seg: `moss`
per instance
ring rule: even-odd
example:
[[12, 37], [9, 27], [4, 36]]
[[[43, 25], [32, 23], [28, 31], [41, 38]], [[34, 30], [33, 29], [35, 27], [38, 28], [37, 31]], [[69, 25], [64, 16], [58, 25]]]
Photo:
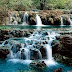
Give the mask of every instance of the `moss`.
[[4, 29], [8, 30], [12, 28], [11, 27], [5, 26], [0, 26], [0, 29]]

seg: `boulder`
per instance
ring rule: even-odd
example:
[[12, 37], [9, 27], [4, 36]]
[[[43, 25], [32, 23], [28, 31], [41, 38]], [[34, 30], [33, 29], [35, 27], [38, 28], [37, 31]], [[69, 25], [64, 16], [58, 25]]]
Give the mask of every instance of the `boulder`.
[[26, 57], [24, 53], [25, 52], [24, 49], [22, 49], [21, 54], [21, 59], [25, 60], [26, 58]]
[[33, 32], [33, 30], [26, 30], [28, 31], [24, 30], [13, 30], [8, 33], [12, 35], [15, 37], [29, 37]]
[[6, 45], [10, 47], [11, 49], [11, 51], [12, 49], [14, 53], [18, 53], [16, 52], [20, 51], [21, 46], [20, 42], [13, 40], [7, 40], [3, 42], [3, 45]]
[[41, 46], [40, 51], [42, 55], [42, 59], [47, 59], [47, 55], [46, 52], [47, 52], [45, 47], [43, 46]]
[[5, 45], [6, 46], [0, 46], [0, 59], [4, 59], [8, 57], [6, 56], [10, 53], [9, 48], [9, 47]]
[[[72, 37], [67, 35], [68, 36], [65, 35], [63, 36], [58, 40], [60, 41], [56, 41], [56, 40], [52, 42], [53, 46], [52, 49], [53, 47], [53, 52], [55, 53], [58, 52], [62, 55], [64, 55], [68, 57], [72, 57], [71, 54], [72, 54], [71, 50], [72, 50], [71, 46], [72, 48]], [[54, 51], [55, 51], [56, 52], [54, 52]]]
[[54, 59], [57, 61], [70, 66], [72, 65], [72, 37], [68, 35], [64, 35], [62, 36], [61, 36], [59, 40], [56, 41], [56, 40], [52, 42], [52, 51]]
[[46, 64], [44, 61], [38, 62], [40, 61], [35, 61], [29, 64], [34, 68], [38, 69], [42, 69], [45, 68]]
[[54, 71], [52, 72], [63, 72], [62, 69], [63, 68], [59, 68]]
[[70, 25], [69, 19], [68, 16], [63, 16], [63, 24], [66, 25]]
[[30, 12], [29, 13], [29, 24], [32, 25], [36, 25], [36, 13]]
[[37, 49], [31, 48], [30, 51], [30, 58], [31, 60], [35, 60], [40, 59], [39, 50]]

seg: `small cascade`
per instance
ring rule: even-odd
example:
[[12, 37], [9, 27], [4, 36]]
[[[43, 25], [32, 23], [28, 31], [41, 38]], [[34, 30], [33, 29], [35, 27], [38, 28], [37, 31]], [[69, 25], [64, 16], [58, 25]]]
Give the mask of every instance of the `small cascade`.
[[61, 25], [62, 27], [64, 23], [63, 22], [63, 16], [60, 16], [61, 20]]
[[28, 13], [26, 11], [23, 18], [23, 25], [28, 25]]
[[72, 19], [69, 15], [69, 20], [71, 26], [72, 24]]
[[41, 19], [39, 15], [36, 15], [36, 25], [38, 26], [42, 26], [43, 25]]
[[[52, 46], [51, 45], [52, 41], [56, 39], [56, 36], [60, 35], [55, 32], [46, 30], [41, 30], [43, 31], [39, 30], [35, 30], [37, 31], [34, 31], [33, 35], [32, 33], [31, 36], [27, 38], [25, 36], [24, 40], [25, 38], [25, 43], [21, 43], [19, 44], [19, 42], [13, 41], [14, 42], [10, 41], [4, 41], [2, 45], [8, 45], [10, 48], [10, 55], [9, 53], [8, 58], [14, 59], [27, 60], [33, 60], [37, 59], [40, 60], [44, 60], [48, 62], [46, 63], [51, 62], [52, 62], [53, 65], [53, 60], [54, 62], [52, 55]], [[43, 49], [44, 50], [46, 51], [46, 55], [43, 55], [44, 53]], [[17, 45], [22, 45], [21, 46], [19, 49]]]
[[24, 54], [26, 58], [26, 60], [30, 60], [30, 53], [29, 49], [23, 48], [21, 48], [21, 54], [23, 49], [24, 50]]
[[48, 45], [50, 44], [46, 45], [47, 54], [47, 58], [48, 60], [52, 60], [53, 59], [52, 56], [52, 50], [50, 45]]
[[38, 49], [39, 59], [42, 60], [42, 55], [40, 51]]

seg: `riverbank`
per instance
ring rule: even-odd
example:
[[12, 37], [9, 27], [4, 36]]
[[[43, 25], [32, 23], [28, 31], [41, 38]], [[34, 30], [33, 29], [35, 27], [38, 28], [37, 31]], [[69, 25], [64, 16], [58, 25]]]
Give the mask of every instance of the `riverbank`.
[[[72, 42], [71, 38], [72, 40], [72, 29], [62, 28], [58, 29], [60, 28], [55, 28], [53, 29], [42, 29], [38, 31], [42, 31], [47, 30], [50, 32], [50, 31], [53, 32], [57, 32], [57, 33], [61, 35], [56, 37], [56, 38], [57, 39], [52, 42], [52, 48], [53, 46], [52, 50], [54, 59], [59, 62], [69, 66], [72, 66], [71, 62], [72, 64], [71, 50], [72, 44], [71, 40]], [[0, 44], [1, 44], [6, 40], [12, 39], [16, 41], [21, 40], [25, 37], [27, 37], [27, 38], [31, 36], [36, 30], [37, 32], [37, 29], [21, 29], [23, 30], [19, 29], [14, 29], [10, 30], [0, 29]], [[3, 59], [7, 57], [7, 54], [9, 54], [9, 50], [7, 49], [10, 49], [6, 46], [1, 46], [0, 49], [0, 53], [4, 55], [3, 57], [0, 57], [1, 58]], [[18, 49], [19, 49], [20, 46], [21, 48], [20, 42], [18, 45], [18, 42], [15, 42]], [[45, 55], [44, 53], [42, 54]], [[45, 56], [43, 57], [46, 58]], [[46, 32], [45, 34], [47, 34]], [[33, 51], [32, 49], [31, 51]], [[33, 59], [32, 57], [31, 59]], [[44, 42], [43, 43], [44, 45]]]
[[70, 19], [72, 16], [72, 14], [70, 10], [40, 10], [36, 11], [35, 12], [33, 11], [7, 11], [6, 15], [5, 13], [4, 15], [5, 11], [3, 14], [1, 11], [0, 24], [5, 25], [19, 25], [23, 24], [24, 20], [24, 14], [27, 13], [28, 15], [28, 25], [36, 25], [36, 15], [39, 15], [42, 21], [42, 24], [47, 25], [61, 25], [61, 16], [63, 18], [64, 24], [65, 25], [70, 25], [69, 17]]

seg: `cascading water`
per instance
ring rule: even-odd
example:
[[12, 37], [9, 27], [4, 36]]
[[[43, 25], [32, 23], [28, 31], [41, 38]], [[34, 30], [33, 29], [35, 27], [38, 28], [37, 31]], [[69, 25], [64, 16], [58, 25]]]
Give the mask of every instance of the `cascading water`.
[[28, 13], [26, 11], [23, 18], [23, 25], [28, 25]]
[[[19, 42], [17, 43], [14, 41], [10, 41], [6, 42], [8, 41], [3, 42], [2, 46], [3, 45], [5, 45], [5, 44], [9, 46], [10, 48], [10, 53], [8, 57], [12, 59], [16, 59], [25, 60], [31, 61], [36, 59], [40, 60], [44, 60], [46, 63], [50, 63], [53, 64], [54, 62], [53, 58], [52, 57], [52, 46], [51, 45], [52, 41], [56, 39], [55, 35], [56, 36], [60, 34], [56, 34], [56, 32], [54, 32], [46, 30], [41, 30], [43, 31], [39, 30], [38, 30], [34, 31], [34, 32], [31, 36], [27, 38], [25, 36], [24, 40], [25, 38], [25, 43], [21, 43], [21, 48], [15, 47], [18, 46], [14, 44], [19, 44]], [[43, 57], [43, 52], [41, 52], [41, 50], [42, 48], [46, 50], [46, 55], [47, 56]]]
[[63, 26], [63, 16], [60, 16], [61, 20], [61, 26]]
[[71, 26], [72, 24], [72, 19], [69, 15], [69, 20]]
[[38, 26], [42, 26], [43, 25], [41, 19], [39, 15], [36, 15], [36, 25]]

